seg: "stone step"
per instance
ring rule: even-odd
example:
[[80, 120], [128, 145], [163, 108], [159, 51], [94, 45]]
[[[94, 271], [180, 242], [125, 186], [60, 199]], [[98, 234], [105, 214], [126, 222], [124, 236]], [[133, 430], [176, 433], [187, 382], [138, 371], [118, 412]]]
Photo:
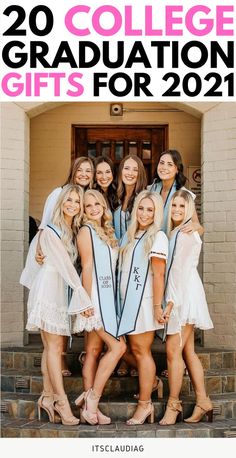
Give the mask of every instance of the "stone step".
[[[23, 369], [26, 370], [37, 371], [41, 364], [42, 346], [36, 345], [32, 346], [19, 347], [2, 349], [1, 364], [2, 369], [14, 369], [19, 370]], [[236, 351], [232, 350], [227, 350], [209, 349], [201, 347], [197, 347], [196, 350], [205, 370], [224, 369], [236, 368]], [[72, 350], [69, 351], [67, 355], [67, 359], [69, 367], [73, 372], [78, 372], [80, 366], [78, 360], [78, 355], [83, 348], [83, 339], [79, 338], [72, 346]], [[159, 341], [155, 339], [153, 346], [153, 355], [159, 371], [166, 368], [166, 360], [165, 345], [160, 345]]]
[[235, 420], [214, 421], [213, 423], [208, 423], [202, 422], [192, 425], [188, 425], [182, 422], [175, 425], [162, 427], [158, 423], [133, 426], [128, 426], [124, 423], [118, 422], [114, 422], [110, 425], [102, 426], [79, 425], [77, 426], [65, 426], [61, 424], [54, 424], [25, 419], [15, 420], [5, 417], [2, 420], [1, 436], [5, 438], [96, 438], [214, 438], [235, 437]]
[[[1, 411], [4, 416], [9, 416], [16, 419], [26, 419], [33, 420], [37, 419], [37, 401], [39, 396], [30, 394], [2, 393], [1, 406]], [[132, 416], [136, 407], [137, 403], [135, 400], [128, 396], [119, 395], [115, 397], [109, 396], [104, 396], [101, 398], [100, 407], [104, 414], [109, 415], [113, 421], [124, 421]], [[213, 394], [211, 397], [213, 404], [214, 421], [215, 420], [235, 419], [236, 424], [236, 394], [227, 394], [219, 396]], [[167, 401], [167, 397], [160, 400], [153, 398], [153, 402], [155, 410], [156, 421], [159, 421], [162, 417], [164, 413]], [[184, 419], [191, 415], [195, 402], [194, 397], [186, 396], [181, 398], [182, 400]], [[78, 393], [68, 396], [74, 414], [79, 417], [79, 409], [74, 403]], [[47, 414], [42, 410], [42, 417], [46, 422], [48, 419]]]
[[[38, 371], [31, 372], [30, 370], [17, 370], [13, 369], [3, 370], [1, 376], [1, 387], [2, 391], [21, 393], [26, 393], [39, 394], [42, 390], [42, 377], [38, 367]], [[236, 393], [236, 369], [217, 369], [205, 371], [205, 379], [206, 389], [209, 395], [210, 394]], [[129, 377], [131, 376], [122, 377], [112, 376], [108, 381], [105, 388], [104, 394], [107, 395], [114, 393], [132, 394], [138, 391], [138, 377]], [[69, 377], [64, 377], [64, 382], [66, 393], [74, 393], [82, 391], [82, 379], [81, 372], [80, 372]], [[187, 396], [193, 394], [193, 388], [189, 376], [184, 376], [182, 385], [181, 394]], [[164, 395], [168, 395], [169, 390], [168, 385], [168, 379], [161, 377], [164, 385]]]

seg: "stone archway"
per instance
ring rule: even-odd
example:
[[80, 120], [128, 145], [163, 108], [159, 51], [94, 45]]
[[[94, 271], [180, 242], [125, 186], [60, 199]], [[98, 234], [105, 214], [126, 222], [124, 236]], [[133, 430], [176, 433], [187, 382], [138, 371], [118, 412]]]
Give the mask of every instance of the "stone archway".
[[[172, 103], [171, 106], [187, 112], [201, 119], [202, 127], [202, 140], [203, 222], [205, 228], [203, 273], [206, 292], [213, 320], [215, 324], [215, 329], [207, 334], [205, 342], [208, 346], [227, 347], [235, 347], [235, 313], [236, 309], [235, 284], [235, 266], [236, 255], [235, 236], [236, 208], [232, 211], [236, 201], [235, 181], [236, 177], [236, 122], [236, 103]], [[34, 117], [41, 113], [55, 108], [55, 103], [5, 103], [1, 105], [2, 135], [3, 201], [3, 241], [2, 248], [4, 264], [2, 279], [2, 296], [3, 300], [2, 311], [2, 344], [6, 346], [23, 345], [24, 341], [24, 293], [18, 282], [24, 261], [24, 251], [27, 247], [29, 187], [29, 119]], [[229, 320], [225, 321], [225, 311]], [[57, 102], [56, 106], [63, 105]]]

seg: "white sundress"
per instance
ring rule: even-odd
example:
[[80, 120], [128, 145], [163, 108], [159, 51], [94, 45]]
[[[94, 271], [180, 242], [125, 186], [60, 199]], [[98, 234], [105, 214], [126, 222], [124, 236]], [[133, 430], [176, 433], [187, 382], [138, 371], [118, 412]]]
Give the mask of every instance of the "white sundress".
[[[97, 284], [94, 265], [93, 264], [92, 277], [92, 284], [91, 299], [92, 305], [94, 309], [94, 315], [87, 318], [79, 314], [75, 315], [76, 316], [72, 315], [72, 325], [73, 333], [79, 333], [84, 330], [88, 332], [95, 330], [103, 329], [103, 324], [100, 311]], [[112, 270], [113, 274], [114, 280], [115, 281], [116, 268], [118, 256], [118, 248], [113, 248], [108, 245], [111, 257]]]
[[204, 288], [197, 270], [202, 242], [198, 233], [186, 234], [180, 232], [178, 236], [173, 262], [171, 267], [166, 290], [166, 301], [172, 301], [174, 304], [169, 320], [167, 334], [175, 334], [181, 332], [181, 327], [187, 324], [192, 324], [197, 328], [204, 330], [213, 329], [213, 324], [209, 314]]
[[42, 266], [38, 265], [35, 259], [36, 246], [38, 238], [38, 233], [34, 238], [30, 246], [25, 268], [22, 273], [20, 283], [30, 289], [29, 293], [27, 306], [28, 316], [26, 329], [30, 331], [35, 331], [40, 329], [52, 334], [71, 336], [70, 324], [68, 312], [68, 285], [74, 290], [70, 301], [70, 305], [76, 304], [80, 312], [86, 310], [91, 306], [91, 302], [86, 292], [82, 286], [80, 279], [72, 262], [63, 244], [60, 239], [52, 229], [46, 227], [41, 234], [40, 241], [45, 258]]
[[[160, 329], [162, 329], [163, 325], [159, 323], [154, 319], [153, 296], [153, 275], [151, 266], [150, 264], [146, 284], [144, 290], [143, 296], [136, 323], [135, 331], [129, 333], [129, 335], [135, 334], [139, 334]], [[156, 235], [154, 242], [149, 255], [149, 259], [155, 257], [167, 260], [168, 256], [168, 241], [167, 237], [163, 231], [159, 231]], [[127, 283], [129, 276], [130, 267], [133, 251], [132, 245], [126, 253], [122, 266], [122, 272], [120, 290], [122, 303], [124, 300], [126, 289]], [[139, 231], [136, 236], [136, 238], [140, 238], [144, 231]], [[133, 307], [131, 303], [129, 307]], [[125, 307], [129, 306], [127, 303]]]

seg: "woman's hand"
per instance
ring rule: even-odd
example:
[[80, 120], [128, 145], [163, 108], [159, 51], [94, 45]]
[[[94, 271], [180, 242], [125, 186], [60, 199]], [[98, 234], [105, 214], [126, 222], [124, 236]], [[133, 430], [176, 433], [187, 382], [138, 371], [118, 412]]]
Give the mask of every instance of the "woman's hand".
[[94, 315], [94, 308], [92, 307], [88, 309], [85, 311], [80, 313], [80, 315], [86, 318], [88, 318]]
[[163, 314], [162, 316], [165, 323], [168, 323], [170, 316], [173, 306], [173, 303], [172, 302], [168, 302], [168, 303], [164, 311], [163, 310]]
[[199, 224], [195, 222], [189, 221], [188, 223], [183, 225], [183, 227], [179, 230], [184, 233], [191, 234], [194, 232], [199, 230], [200, 224]]
[[42, 265], [44, 261], [45, 256], [44, 255], [41, 248], [40, 244], [38, 244], [36, 249], [36, 253], [35, 258], [36, 262], [40, 265]]
[[154, 317], [155, 321], [156, 321], [162, 324], [162, 323], [166, 323], [165, 322], [163, 319], [163, 310], [161, 306], [154, 305]]

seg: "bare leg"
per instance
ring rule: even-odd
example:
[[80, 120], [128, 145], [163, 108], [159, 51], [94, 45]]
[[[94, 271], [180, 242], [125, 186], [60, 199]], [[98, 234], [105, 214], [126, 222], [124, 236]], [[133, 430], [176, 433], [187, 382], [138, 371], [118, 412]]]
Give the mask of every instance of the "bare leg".
[[[197, 399], [201, 398], [202, 399], [207, 397], [204, 382], [204, 371], [201, 363], [194, 349], [194, 332], [192, 332], [186, 342], [183, 352], [183, 357], [187, 366]], [[186, 325], [186, 327], [188, 326], [190, 325]]]
[[103, 330], [95, 331], [99, 337], [107, 345], [107, 350], [105, 354], [101, 359], [98, 366], [94, 381], [93, 387], [98, 396], [101, 396], [106, 383], [112, 373], [118, 362], [124, 353], [126, 349], [126, 345], [123, 338], [120, 338], [120, 342], [113, 337], [108, 334]]
[[90, 331], [92, 332], [87, 333], [86, 344], [86, 355], [85, 360], [82, 371], [83, 377], [83, 381], [85, 392], [92, 387], [94, 383], [94, 380], [98, 365], [99, 357], [103, 349], [104, 343], [102, 339], [95, 331]]
[[44, 334], [41, 330], [41, 336], [44, 348], [42, 355], [41, 364], [41, 370], [43, 378], [43, 389], [45, 392], [49, 392], [53, 393], [53, 389], [51, 381], [49, 375], [47, 365], [47, 360], [46, 347], [46, 342], [44, 336]]
[[63, 347], [61, 359], [62, 368], [62, 372], [64, 376], [70, 376], [71, 374], [70, 370], [68, 369], [68, 365], [66, 360], [66, 356], [68, 343], [68, 336], [63, 336]]

